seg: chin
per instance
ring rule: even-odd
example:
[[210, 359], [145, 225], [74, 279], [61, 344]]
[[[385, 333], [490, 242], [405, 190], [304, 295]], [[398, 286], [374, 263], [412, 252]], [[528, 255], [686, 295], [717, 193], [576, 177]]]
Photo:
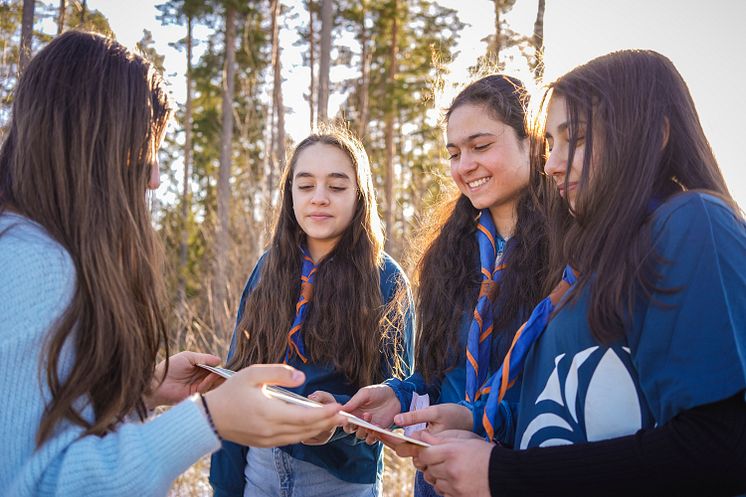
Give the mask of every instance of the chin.
[[489, 208], [495, 202], [491, 203], [481, 198], [469, 198], [470, 201], [472, 205], [475, 209], [481, 210], [487, 208]]

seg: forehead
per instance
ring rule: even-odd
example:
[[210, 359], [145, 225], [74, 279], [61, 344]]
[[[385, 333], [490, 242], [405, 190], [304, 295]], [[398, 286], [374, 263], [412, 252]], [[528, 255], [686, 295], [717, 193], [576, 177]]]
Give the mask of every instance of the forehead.
[[353, 179], [355, 178], [355, 173], [351, 159], [345, 152], [336, 146], [320, 143], [316, 143], [305, 148], [300, 152], [297, 158], [294, 170], [294, 177], [299, 174], [323, 177], [333, 174], [344, 174]]
[[467, 103], [459, 106], [452, 111], [447, 122], [446, 134], [448, 143], [458, 146], [467, 141], [472, 136], [487, 133], [498, 136], [503, 134], [510, 127], [501, 121], [493, 117], [490, 109], [485, 105], [480, 105]]
[[553, 94], [547, 106], [546, 117], [546, 129], [548, 132], [555, 131], [562, 125], [568, 125], [568, 115], [565, 97], [557, 94]]

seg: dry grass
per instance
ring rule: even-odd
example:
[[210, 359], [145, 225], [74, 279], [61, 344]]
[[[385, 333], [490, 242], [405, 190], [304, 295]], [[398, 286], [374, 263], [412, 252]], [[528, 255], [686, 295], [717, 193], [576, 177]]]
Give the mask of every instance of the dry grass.
[[[413, 492], [414, 468], [409, 460], [400, 458], [386, 447], [384, 454], [385, 469], [384, 474], [383, 497], [398, 497], [411, 496]], [[207, 497], [213, 495], [208, 480], [210, 457], [205, 456], [192, 466], [183, 474], [176, 479], [169, 493], [169, 497]]]

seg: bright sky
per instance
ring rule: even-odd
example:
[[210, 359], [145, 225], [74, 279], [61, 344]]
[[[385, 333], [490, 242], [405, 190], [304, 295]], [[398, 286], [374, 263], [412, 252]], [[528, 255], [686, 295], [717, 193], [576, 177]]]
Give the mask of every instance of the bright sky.
[[[689, 85], [703, 125], [732, 193], [741, 207], [746, 209], [746, 169], [741, 148], [738, 144], [742, 138], [741, 122], [746, 114], [746, 66], [743, 52], [746, 48], [746, 29], [742, 26], [746, 15], [746, 2], [738, 0], [635, 0], [613, 1], [585, 0], [547, 0], [545, 17], [546, 79], [550, 80], [575, 66], [599, 55], [622, 48], [644, 48], [659, 51], [672, 60]], [[184, 56], [166, 45], [184, 36], [186, 29], [178, 27], [161, 27], [156, 19], [155, 2], [144, 0], [89, 0], [88, 5], [106, 15], [118, 39], [130, 47], [141, 38], [143, 27], [152, 30], [160, 52], [166, 55], [165, 64], [177, 101], [183, 101]], [[452, 66], [452, 80], [467, 78], [466, 70], [486, 48], [481, 39], [492, 31], [494, 23], [493, 4], [488, 0], [440, 0], [442, 4], [456, 9], [462, 21], [469, 24], [461, 34], [460, 53]], [[287, 116], [288, 132], [296, 141], [308, 133], [308, 105], [301, 97], [308, 87], [308, 70], [301, 66], [300, 53], [292, 45], [296, 32], [294, 23], [282, 31], [284, 91], [285, 103], [294, 113]], [[511, 29], [528, 35], [532, 32], [537, 0], [518, 0], [507, 18]], [[529, 79], [520, 56], [506, 68], [525, 80]], [[341, 100], [332, 96], [330, 100], [330, 114], [335, 111]], [[300, 0], [283, 0], [283, 5], [297, 5]], [[195, 36], [204, 38], [204, 31], [197, 30]], [[305, 16], [293, 22], [306, 22]]]

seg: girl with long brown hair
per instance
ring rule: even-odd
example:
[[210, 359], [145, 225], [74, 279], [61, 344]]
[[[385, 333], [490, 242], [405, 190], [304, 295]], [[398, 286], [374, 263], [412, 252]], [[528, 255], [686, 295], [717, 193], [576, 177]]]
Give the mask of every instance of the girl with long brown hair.
[[[418, 453], [416, 463], [444, 495], [741, 495], [746, 489], [746, 224], [727, 187], [702, 128], [686, 84], [670, 60], [654, 51], [626, 50], [605, 55], [576, 68], [549, 85], [534, 131], [533, 164], [544, 172], [560, 196], [547, 203], [555, 259], [566, 265], [564, 282], [557, 286], [555, 311], [525, 358], [519, 404], [512, 410], [505, 402], [490, 421], [495, 428], [494, 440], [512, 448], [479, 441], [455, 442], [423, 436], [439, 446]], [[573, 215], [569, 227], [560, 221], [568, 211]]]
[[[468, 430], [481, 427], [481, 408], [488, 378], [502, 360], [517, 328], [540, 298], [546, 273], [547, 248], [544, 218], [534, 207], [528, 184], [540, 181], [540, 176], [529, 169], [529, 147], [524, 120], [527, 92], [519, 80], [505, 75], [491, 75], [471, 83], [456, 96], [446, 114], [447, 149], [450, 156], [451, 175], [460, 192], [456, 199], [442, 206], [439, 218], [425, 236], [425, 251], [417, 267], [417, 313], [418, 337], [415, 373], [404, 381], [396, 379], [361, 390], [344, 409], [371, 418], [372, 422], [384, 426], [401, 422], [401, 413], [409, 412], [413, 394], [428, 395], [437, 406], [421, 411], [410, 411], [410, 416], [424, 414], [417, 421], [429, 424], [430, 431], [437, 431], [439, 425], [452, 425]], [[419, 473], [415, 483], [415, 495], [435, 495]], [[356, 429], [359, 437], [377, 438], [363, 429]]]
[[[343, 128], [331, 126], [299, 142], [283, 174], [281, 206], [270, 246], [254, 268], [242, 296], [228, 362], [229, 367], [237, 368], [260, 362], [283, 360], [306, 374], [307, 382], [293, 391], [324, 403], [347, 400], [360, 388], [409, 371], [413, 346], [410, 299], [407, 279], [395, 261], [383, 252], [383, 236], [367, 154], [359, 141]], [[336, 496], [377, 495], [381, 492], [382, 454], [380, 443], [372, 447], [357, 443], [355, 437], [331, 430], [322, 432], [300, 444], [270, 449], [225, 444], [223, 450], [213, 456], [210, 479], [216, 495], [273, 495]]]
[[[114, 41], [94, 34], [72, 31], [59, 36], [38, 53], [28, 65], [15, 90], [11, 119], [0, 152], [0, 385], [4, 398], [0, 416], [0, 436], [5, 447], [0, 458], [0, 494], [10, 496], [74, 495], [78, 496], [165, 495], [172, 480], [198, 459], [218, 447], [220, 438], [266, 446], [302, 440], [340, 421], [334, 405], [312, 412], [265, 397], [260, 388], [269, 381], [294, 386], [303, 381], [303, 374], [283, 366], [247, 369], [207, 394], [188, 395], [205, 390], [210, 381], [194, 363], [218, 364], [216, 356], [185, 352], [158, 363], [159, 353], [168, 354], [159, 263], [160, 250], [149, 215], [146, 191], [158, 187], [159, 175], [156, 155], [170, 111], [162, 82], [150, 64]], [[145, 421], [149, 408], [178, 404], [158, 417]]]

